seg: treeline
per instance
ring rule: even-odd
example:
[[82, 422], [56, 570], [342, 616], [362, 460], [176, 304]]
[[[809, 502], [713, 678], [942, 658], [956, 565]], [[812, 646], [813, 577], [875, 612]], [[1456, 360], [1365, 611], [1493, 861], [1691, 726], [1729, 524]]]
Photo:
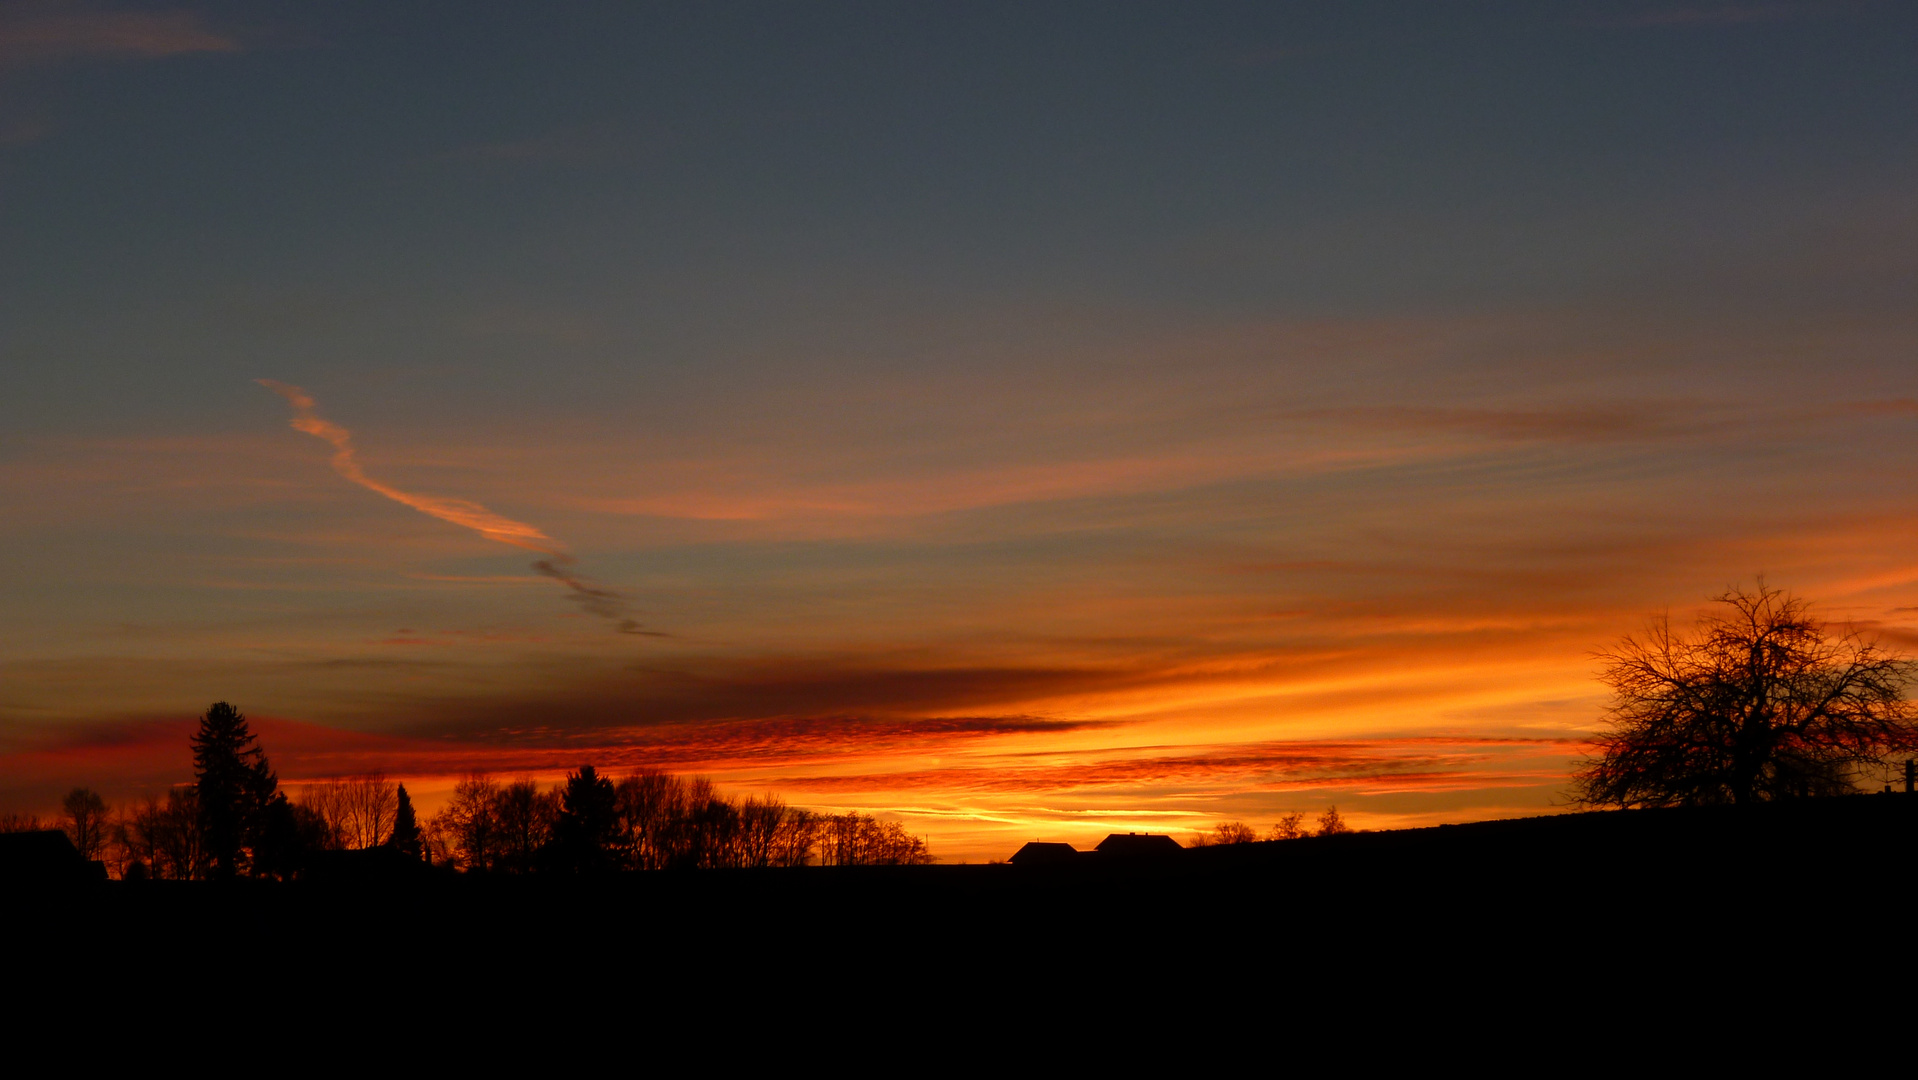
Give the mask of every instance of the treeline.
[[117, 878], [206, 879], [239, 876], [294, 878], [331, 852], [385, 850], [389, 859], [414, 859], [449, 870], [485, 873], [580, 873], [634, 870], [927, 864], [934, 861], [923, 839], [862, 814], [825, 815], [786, 805], [775, 796], [728, 797], [705, 778], [686, 779], [655, 770], [641, 770], [614, 781], [586, 765], [549, 790], [524, 777], [501, 783], [479, 773], [461, 779], [444, 811], [419, 822], [405, 787], [377, 774], [283, 791], [242, 715], [223, 702], [208, 710], [194, 739], [195, 783], [112, 810], [99, 795], [82, 787], [67, 795], [57, 824], [22, 815], [0, 815], [0, 832], [60, 827], [85, 858], [102, 860]]
[[542, 869], [636, 870], [869, 865], [922, 865], [933, 861], [924, 841], [899, 826], [856, 813], [825, 815], [789, 806], [775, 796], [727, 797], [705, 778], [686, 779], [656, 770], [639, 770], [614, 782], [588, 766], [570, 774], [562, 787], [542, 792], [530, 778], [501, 783], [479, 774], [460, 780], [446, 809], [427, 823], [424, 837], [432, 859], [464, 869], [514, 873]]
[[[1265, 838], [1271, 840], [1286, 840], [1335, 835], [1352, 831], [1335, 806], [1331, 806], [1317, 818], [1317, 829], [1308, 826], [1302, 813], [1285, 814]], [[1221, 822], [1208, 832], [1199, 834], [1188, 846], [1201, 847], [1251, 843], [1262, 839], [1253, 827], [1243, 822]]]

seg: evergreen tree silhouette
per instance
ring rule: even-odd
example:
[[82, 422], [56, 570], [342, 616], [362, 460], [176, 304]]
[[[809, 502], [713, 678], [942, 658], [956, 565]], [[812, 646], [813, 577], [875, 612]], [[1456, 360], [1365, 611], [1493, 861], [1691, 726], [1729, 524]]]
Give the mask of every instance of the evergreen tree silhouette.
[[395, 817], [392, 833], [388, 845], [417, 859], [422, 855], [421, 837], [416, 815], [408, 794], [403, 784], [399, 784], [397, 788]]
[[618, 825], [616, 792], [611, 780], [600, 776], [590, 764], [568, 775], [562, 795], [561, 809], [553, 828], [553, 844], [558, 868], [575, 873], [594, 873], [610, 868], [612, 842]]
[[199, 731], [191, 738], [197, 785], [199, 822], [213, 877], [228, 878], [247, 868], [242, 859], [257, 839], [267, 807], [277, 790], [277, 779], [242, 714], [227, 702], [217, 702], [202, 716]]
[[253, 849], [252, 870], [256, 875], [276, 877], [282, 880], [290, 880], [303, 868], [308, 849], [294, 808], [283, 793], [276, 793], [264, 808]]

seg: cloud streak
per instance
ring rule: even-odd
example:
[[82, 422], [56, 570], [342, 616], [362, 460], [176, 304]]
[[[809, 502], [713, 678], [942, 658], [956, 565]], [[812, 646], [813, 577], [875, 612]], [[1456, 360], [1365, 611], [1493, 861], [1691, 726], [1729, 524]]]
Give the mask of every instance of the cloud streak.
[[332, 466], [338, 474], [349, 481], [417, 511], [476, 532], [487, 539], [553, 556], [569, 558], [561, 545], [535, 527], [503, 517], [472, 501], [412, 494], [369, 477], [359, 463], [350, 431], [319, 416], [315, 399], [302, 388], [268, 379], [259, 379], [254, 381], [285, 398], [295, 411], [291, 426], [296, 430], [322, 439], [334, 447]]
[[589, 613], [613, 622], [620, 633], [659, 636], [644, 629], [632, 615], [625, 597], [570, 570], [575, 560], [559, 542], [532, 525], [507, 518], [469, 500], [422, 495], [402, 490], [368, 476], [361, 465], [349, 430], [318, 415], [316, 400], [303, 388], [269, 379], [256, 379], [257, 383], [284, 397], [294, 410], [292, 428], [328, 442], [334, 449], [331, 466], [342, 478], [426, 515], [474, 531], [486, 539], [545, 555], [531, 565], [535, 571], [566, 586], [572, 599]]

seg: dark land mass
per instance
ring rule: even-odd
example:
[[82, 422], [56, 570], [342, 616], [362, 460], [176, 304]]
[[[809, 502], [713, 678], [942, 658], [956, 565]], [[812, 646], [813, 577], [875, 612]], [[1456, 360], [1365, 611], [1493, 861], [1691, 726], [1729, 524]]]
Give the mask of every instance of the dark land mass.
[[100, 882], [63, 888], [9, 887], [17, 979], [31, 971], [206, 972], [209, 955], [235, 954], [311, 981], [401, 970], [448, 993], [525, 974], [541, 985], [585, 972], [665, 995], [749, 984], [804, 986], [812, 993], [963, 993], [972, 985], [1033, 994], [1093, 985], [1116, 1000], [1177, 986], [1246, 986], [1288, 980], [1376, 978], [1408, 988], [1467, 969], [1554, 990], [1540, 979], [1658, 982], [1799, 963], [1870, 966], [1869, 951], [1903, 934], [1913, 895], [1918, 796], [1888, 794], [1757, 805], [1590, 813], [1192, 849], [1153, 859], [1085, 854], [1043, 866], [980, 865], [657, 872], [598, 877], [456, 875], [378, 859], [342, 860], [300, 882]]

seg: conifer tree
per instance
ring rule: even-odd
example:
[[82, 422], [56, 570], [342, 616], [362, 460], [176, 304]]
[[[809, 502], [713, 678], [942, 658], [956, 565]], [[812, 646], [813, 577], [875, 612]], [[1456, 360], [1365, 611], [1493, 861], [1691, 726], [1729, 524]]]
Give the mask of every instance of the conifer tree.
[[568, 775], [562, 794], [561, 808], [553, 827], [553, 845], [559, 868], [578, 873], [592, 873], [610, 868], [610, 855], [617, 824], [617, 797], [612, 781], [598, 775], [593, 766], [587, 765]]
[[421, 858], [422, 852], [421, 834], [414, 809], [404, 785], [400, 783], [397, 787], [396, 806], [393, 830], [388, 842], [390, 846], [415, 858]]
[[277, 779], [242, 714], [227, 702], [217, 702], [202, 716], [199, 730], [192, 739], [198, 798], [198, 816], [204, 844], [215, 877], [231, 877], [247, 868], [246, 858], [262, 825], [266, 807], [277, 790]]

